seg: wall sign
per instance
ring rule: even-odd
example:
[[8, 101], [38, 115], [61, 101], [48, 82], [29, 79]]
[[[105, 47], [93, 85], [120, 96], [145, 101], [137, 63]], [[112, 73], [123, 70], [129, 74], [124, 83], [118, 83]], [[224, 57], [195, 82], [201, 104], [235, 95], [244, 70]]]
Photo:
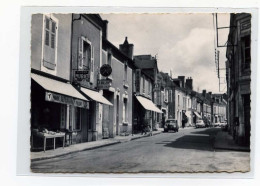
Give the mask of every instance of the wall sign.
[[78, 99], [67, 96], [62, 95], [50, 92], [46, 92], [45, 95], [45, 100], [47, 101], [59, 103], [64, 104], [72, 105], [78, 107], [89, 109], [89, 102], [88, 102]]
[[84, 69], [86, 70], [75, 70], [74, 73], [74, 77], [76, 81], [84, 81], [82, 80], [90, 81], [90, 70], [88, 69]]
[[105, 77], [109, 77], [107, 76], [111, 75], [112, 71], [112, 69], [110, 65], [109, 64], [105, 64], [101, 66], [100, 71], [101, 75]]
[[97, 87], [100, 89], [110, 89], [108, 88], [112, 86], [112, 80], [108, 79], [98, 79], [97, 83]]

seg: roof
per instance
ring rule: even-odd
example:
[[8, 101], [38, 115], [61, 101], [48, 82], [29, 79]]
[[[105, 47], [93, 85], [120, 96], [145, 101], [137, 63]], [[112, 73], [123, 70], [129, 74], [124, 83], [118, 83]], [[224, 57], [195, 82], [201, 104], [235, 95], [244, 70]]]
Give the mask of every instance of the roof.
[[133, 69], [135, 68], [134, 63], [134, 61], [123, 53], [115, 46], [109, 41], [107, 39], [103, 38], [102, 41], [102, 48], [106, 50], [109, 48], [113, 49], [112, 50], [112, 53], [114, 57], [116, 57], [119, 61], [123, 63], [125, 60], [128, 61], [128, 66]]
[[137, 67], [141, 69], [152, 69], [156, 67], [157, 67], [157, 63], [156, 59], [147, 60], [147, 59], [142, 60], [138, 59], [134, 56], [134, 62]]

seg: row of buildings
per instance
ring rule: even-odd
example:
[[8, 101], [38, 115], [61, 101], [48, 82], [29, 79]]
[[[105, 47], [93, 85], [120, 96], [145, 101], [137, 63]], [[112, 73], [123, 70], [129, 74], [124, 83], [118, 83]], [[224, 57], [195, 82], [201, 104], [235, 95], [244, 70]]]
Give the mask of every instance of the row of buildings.
[[[156, 58], [150, 55], [134, 55], [134, 45], [129, 43], [126, 37], [124, 42], [118, 47], [114, 46], [107, 38], [107, 30], [108, 22], [96, 14], [32, 14], [31, 42], [31, 129], [37, 131], [42, 130], [71, 132], [73, 143], [78, 143], [94, 141], [104, 138], [112, 138], [118, 135], [127, 135], [141, 131], [143, 125], [147, 125], [154, 129], [162, 127], [167, 118], [176, 118], [179, 126], [193, 126], [198, 118], [212, 123], [226, 120], [226, 104], [224, 95], [213, 94], [205, 90], [201, 93], [193, 91], [192, 78], [179, 77], [174, 79], [168, 74], [159, 71]], [[33, 146], [39, 145], [35, 139]]]

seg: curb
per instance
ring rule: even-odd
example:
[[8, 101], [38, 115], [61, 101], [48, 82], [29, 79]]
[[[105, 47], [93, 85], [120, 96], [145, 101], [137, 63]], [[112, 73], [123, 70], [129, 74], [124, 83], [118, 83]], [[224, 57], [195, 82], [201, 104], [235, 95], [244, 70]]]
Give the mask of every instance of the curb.
[[120, 143], [120, 141], [115, 141], [117, 142], [113, 142], [111, 143], [105, 144], [98, 146], [86, 148], [79, 150], [68, 152], [62, 154], [50, 156], [48, 157], [44, 157], [31, 159], [31, 162], [37, 161], [41, 160], [50, 159], [63, 156], [74, 153], [84, 151], [96, 149], [102, 147], [113, 145]]
[[247, 148], [243, 149], [239, 148], [235, 148], [221, 147], [215, 147], [215, 146], [214, 144], [214, 149], [223, 150], [227, 150], [236, 151], [245, 152], [249, 152], [252, 150], [249, 149], [245, 149]]
[[[97, 146], [93, 147], [90, 147], [79, 150], [63, 153], [64, 154], [55, 155], [47, 157], [43, 157], [31, 159], [31, 162], [35, 162], [36, 161], [50, 159], [58, 157], [61, 157], [66, 155], [84, 151], [91, 150], [103, 147], [117, 144], [122, 143], [123, 143], [139, 139], [145, 137], [150, 137], [150, 134], [148, 134], [146, 135], [140, 136], [129, 139], [131, 140], [122, 141], [118, 140], [114, 142], [110, 143]], [[159, 132], [154, 134], [151, 136], [157, 135], [162, 133], [163, 132]]]

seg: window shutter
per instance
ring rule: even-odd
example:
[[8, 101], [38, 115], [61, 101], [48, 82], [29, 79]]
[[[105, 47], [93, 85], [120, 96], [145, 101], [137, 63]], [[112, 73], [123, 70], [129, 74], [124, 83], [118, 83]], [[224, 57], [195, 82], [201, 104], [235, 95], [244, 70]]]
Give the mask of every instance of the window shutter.
[[90, 68], [90, 82], [93, 83], [94, 81], [94, 48], [91, 44], [91, 53]]
[[78, 40], [78, 67], [76, 68], [81, 69], [83, 68], [83, 60], [84, 62], [83, 53], [83, 39], [80, 37]]
[[49, 27], [50, 23], [50, 22], [49, 18], [45, 17], [45, 30], [44, 28], [45, 32], [45, 45], [49, 46], [49, 29], [50, 25]]

